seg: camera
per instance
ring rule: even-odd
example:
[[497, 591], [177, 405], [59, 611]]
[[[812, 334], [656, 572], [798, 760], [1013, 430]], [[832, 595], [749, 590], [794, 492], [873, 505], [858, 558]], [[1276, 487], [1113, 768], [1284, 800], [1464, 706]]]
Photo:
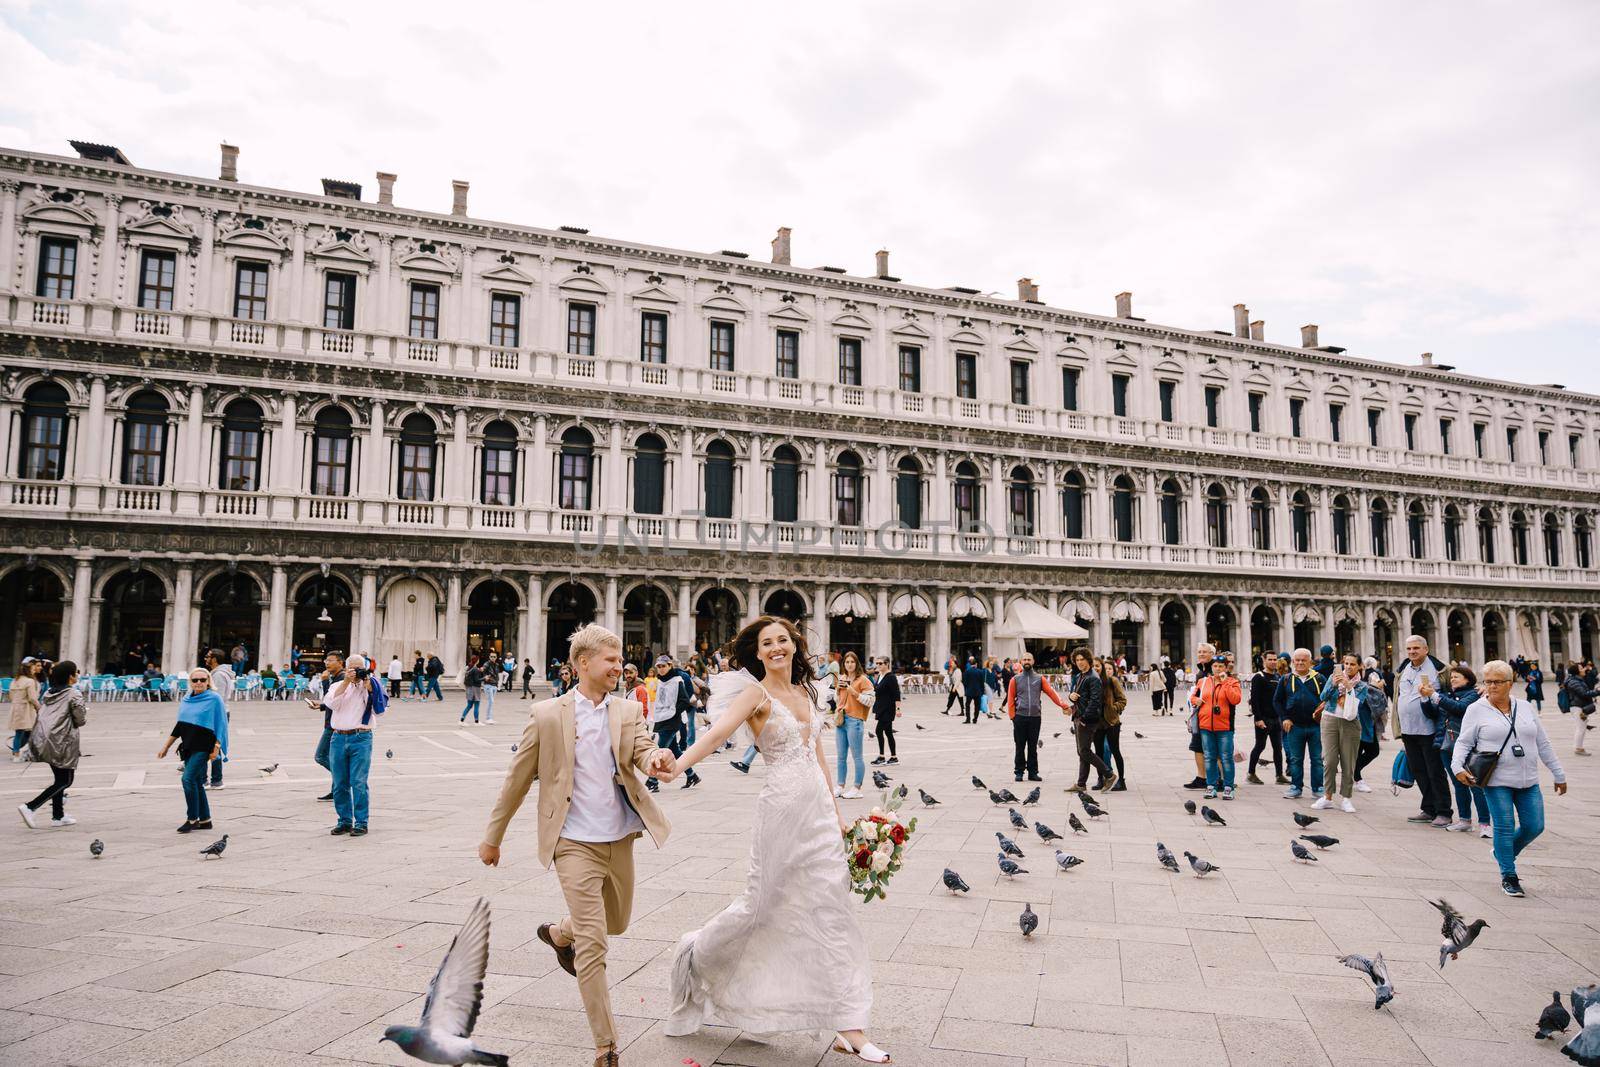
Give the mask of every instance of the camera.
[[370, 676], [371, 672], [369, 668], [365, 667], [358, 667], [354, 669], [357, 680], [367, 680]]

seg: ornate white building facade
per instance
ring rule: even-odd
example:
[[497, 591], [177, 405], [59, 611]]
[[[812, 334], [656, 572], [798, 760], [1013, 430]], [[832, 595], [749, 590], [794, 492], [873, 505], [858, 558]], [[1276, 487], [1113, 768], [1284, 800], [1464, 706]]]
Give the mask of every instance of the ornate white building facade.
[[1025, 278], [1015, 300], [900, 283], [880, 252], [875, 277], [792, 266], [787, 229], [764, 262], [736, 252], [698, 253], [471, 218], [463, 182], [448, 216], [394, 206], [394, 176], [380, 173], [376, 204], [351, 183], [325, 181], [323, 196], [242, 185], [229, 147], [216, 180], [136, 169], [114, 148], [76, 143], [78, 159], [0, 149], [0, 495], [6, 514], [0, 560], [0, 655], [41, 651], [112, 669], [137, 645], [178, 671], [205, 646], [244, 643], [253, 661], [286, 662], [290, 650], [438, 651], [454, 670], [470, 647], [498, 647], [545, 664], [577, 623], [595, 618], [624, 633], [631, 656], [705, 648], [762, 610], [791, 616], [827, 645], [893, 653], [904, 665], [987, 646], [1015, 597], [1079, 619], [1098, 646], [1146, 663], [1162, 652], [1186, 659], [1201, 632], [1235, 651], [1326, 643], [1387, 655], [1413, 630], [1455, 655], [1594, 656], [1600, 639], [1600, 397], [1462, 376], [1430, 361], [1407, 367], [1350, 357], [1305, 326], [1300, 347], [1268, 343], [1240, 305], [1231, 332], [1176, 329], [1136, 319], [1127, 293], [1109, 317], [1048, 308]]

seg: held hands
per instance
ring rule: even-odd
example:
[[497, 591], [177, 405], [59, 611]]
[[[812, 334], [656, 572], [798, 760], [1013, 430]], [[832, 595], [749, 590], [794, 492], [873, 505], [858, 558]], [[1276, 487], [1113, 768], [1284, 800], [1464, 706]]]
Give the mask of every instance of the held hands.
[[668, 782], [674, 780], [678, 774], [677, 761], [670, 751], [663, 749], [656, 749], [649, 757], [647, 763], [647, 775]]

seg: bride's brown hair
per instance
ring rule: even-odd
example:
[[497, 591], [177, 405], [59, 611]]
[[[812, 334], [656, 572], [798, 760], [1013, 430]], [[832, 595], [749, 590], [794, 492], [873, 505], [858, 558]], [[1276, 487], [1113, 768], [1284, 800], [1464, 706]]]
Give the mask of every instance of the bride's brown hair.
[[764, 615], [740, 629], [728, 646], [731, 669], [745, 669], [758, 680], [765, 677], [765, 667], [759, 656], [759, 634], [767, 627], [775, 624], [784, 627], [796, 651], [791, 657], [790, 682], [803, 688], [811, 701], [815, 704], [816, 695], [810, 663], [810, 656], [804, 636], [795, 625], [785, 618]]

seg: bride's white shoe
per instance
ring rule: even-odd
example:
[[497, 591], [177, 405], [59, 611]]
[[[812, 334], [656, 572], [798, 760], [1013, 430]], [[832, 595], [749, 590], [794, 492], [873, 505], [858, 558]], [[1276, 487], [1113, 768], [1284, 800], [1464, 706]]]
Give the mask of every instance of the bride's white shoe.
[[892, 1063], [892, 1059], [888, 1053], [868, 1041], [858, 1050], [841, 1034], [836, 1034], [833, 1051], [854, 1055], [862, 1060], [870, 1063], [885, 1064]]

